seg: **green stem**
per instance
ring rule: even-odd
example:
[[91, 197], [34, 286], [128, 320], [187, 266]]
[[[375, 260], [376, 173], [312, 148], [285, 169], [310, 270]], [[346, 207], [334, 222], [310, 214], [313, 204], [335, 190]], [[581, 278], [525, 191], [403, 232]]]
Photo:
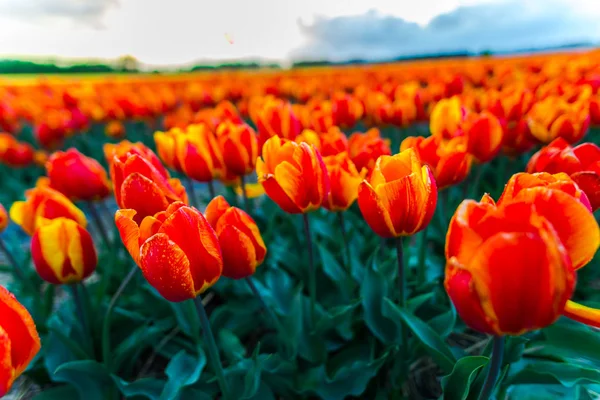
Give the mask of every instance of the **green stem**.
[[123, 292], [135, 275], [138, 268], [139, 267], [134, 264], [111, 299], [104, 316], [102, 332], [102, 344], [103, 360], [108, 369], [110, 370], [110, 337], [111, 317], [112, 311]]
[[194, 187], [193, 185], [194, 183], [191, 178], [189, 178], [186, 174], [185, 178], [187, 183], [188, 191], [189, 189], [189, 194], [188, 198], [190, 205], [197, 208], [197, 200]]
[[313, 257], [313, 247], [308, 214], [304, 213], [303, 216], [304, 227], [307, 245], [307, 249], [309, 260], [309, 286], [310, 306], [310, 310], [311, 320], [314, 328], [316, 324], [316, 274]]
[[283, 334], [284, 330], [279, 320], [272, 309], [272, 308], [267, 305], [259, 291], [257, 289], [251, 277], [250, 276], [245, 278], [246, 281], [250, 289], [254, 295], [259, 301], [261, 303], [262, 307], [267, 313], [271, 319], [274, 326], [279, 334]]
[[209, 192], [211, 200], [215, 198], [216, 197], [216, 193], [214, 185], [214, 183], [212, 180], [208, 182], [208, 184]]
[[242, 175], [241, 178], [241, 185], [242, 193], [244, 204], [244, 208], [247, 213], [250, 213], [250, 205], [248, 197], [246, 191], [246, 187], [245, 176]]
[[496, 385], [502, 363], [504, 350], [504, 336], [493, 336], [493, 348], [491, 357], [488, 366], [489, 364], [487, 375], [481, 392], [479, 396], [479, 400], [486, 400], [490, 398]]
[[93, 342], [91, 339], [91, 332], [88, 317], [85, 312], [85, 307], [81, 296], [79, 290], [83, 283], [82, 282], [69, 285], [76, 308], [76, 311], [81, 324], [83, 339], [86, 345], [87, 350], [89, 353], [89, 355], [93, 357]]
[[428, 240], [428, 232], [429, 226], [426, 226], [424, 230], [422, 231], [421, 236], [421, 240], [419, 252], [419, 260], [417, 272], [418, 279], [419, 285], [425, 284], [426, 280], [426, 259]]
[[345, 221], [344, 217], [343, 212], [338, 212], [337, 214], [341, 232], [343, 241], [346, 261], [346, 267], [348, 272], [350, 273], [351, 269], [351, 257], [349, 244], [347, 234], [345, 227]]
[[[404, 260], [403, 243], [403, 237], [400, 236], [396, 238], [397, 265], [398, 271], [399, 299], [399, 305], [401, 309], [406, 309], [406, 303], [407, 299], [406, 292], [406, 284]], [[401, 329], [401, 334], [402, 346], [400, 350], [400, 356], [402, 360], [404, 373], [408, 373], [408, 330], [406, 324], [402, 324]]]
[[99, 214], [94, 203], [90, 200], [88, 203], [90, 213], [104, 244], [106, 248], [110, 250], [112, 246]]
[[224, 373], [218, 349], [211, 329], [210, 324], [202, 299], [198, 296], [194, 300], [200, 320], [205, 340], [207, 344], [211, 363], [217, 377], [223, 398], [225, 400], [229, 399], [229, 388]]

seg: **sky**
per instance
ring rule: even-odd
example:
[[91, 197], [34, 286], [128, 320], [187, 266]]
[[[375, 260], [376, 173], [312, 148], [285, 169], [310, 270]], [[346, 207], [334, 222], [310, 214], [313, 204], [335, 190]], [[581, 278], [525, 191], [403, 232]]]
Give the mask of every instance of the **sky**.
[[525, 48], [551, 46], [587, 41], [600, 42], [600, 0], [288, 0], [0, 0], [0, 58], [6, 56], [85, 58], [115, 58], [128, 53], [150, 66], [182, 65], [205, 60], [261, 59], [283, 62], [326, 59], [336, 61], [358, 58], [377, 60], [401, 56], [454, 51], [507, 51]]

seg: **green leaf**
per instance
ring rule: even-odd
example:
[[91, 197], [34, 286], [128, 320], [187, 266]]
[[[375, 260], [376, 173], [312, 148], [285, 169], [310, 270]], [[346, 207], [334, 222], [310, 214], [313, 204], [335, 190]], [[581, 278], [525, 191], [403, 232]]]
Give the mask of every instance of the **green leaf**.
[[596, 363], [600, 363], [600, 335], [594, 330], [582, 324], [573, 322], [566, 319], [561, 319], [556, 323], [544, 329], [543, 334], [547, 340], [543, 343], [550, 347], [549, 351], [559, 356], [571, 358], [581, 358], [592, 361]]
[[517, 385], [510, 387], [507, 393], [506, 400], [544, 400], [567, 399], [577, 399], [577, 388], [568, 388], [557, 385], [539, 385]]
[[399, 324], [398, 321], [391, 320], [382, 313], [383, 299], [387, 294], [388, 290], [388, 279], [383, 276], [381, 272], [377, 271], [374, 267], [375, 257], [372, 257], [365, 272], [361, 287], [362, 304], [364, 312], [364, 319], [367, 326], [379, 340], [385, 343], [392, 343], [397, 341], [400, 336]]
[[169, 363], [165, 372], [168, 378], [168, 380], [160, 397], [161, 400], [171, 400], [177, 398], [182, 389], [188, 386], [195, 384], [198, 380], [206, 364], [206, 357], [203, 351], [200, 351], [198, 358], [191, 356], [184, 350], [177, 353]]
[[315, 331], [322, 334], [332, 329], [336, 329], [340, 336], [347, 340], [351, 340], [353, 334], [351, 329], [353, 313], [361, 303], [357, 301], [349, 305], [336, 307], [335, 307], [326, 312], [326, 315], [318, 321]]
[[400, 309], [390, 300], [386, 298], [384, 301], [384, 313], [389, 316], [403, 321], [414, 334], [415, 338], [419, 340], [424, 345], [427, 352], [446, 373], [451, 373], [456, 361], [449, 347], [439, 335], [434, 330], [421, 320], [407, 311]]
[[227, 329], [221, 329], [218, 334], [218, 339], [219, 347], [229, 362], [232, 363], [236, 362], [244, 358], [246, 354], [246, 350], [238, 337], [231, 331]]
[[198, 338], [200, 334], [200, 323], [195, 306], [192, 300], [178, 303], [169, 302], [169, 303], [173, 310], [179, 326], [186, 335], [193, 338]]
[[452, 331], [456, 323], [457, 317], [456, 311], [453, 305], [451, 303], [448, 311], [437, 316], [428, 321], [428, 325], [442, 337], [447, 337]]
[[433, 298], [434, 294], [433, 292], [429, 292], [409, 299], [407, 301], [407, 308], [411, 313], [415, 313], [422, 305], [426, 303]]
[[252, 362], [250, 366], [247, 370], [247, 373], [244, 379], [244, 391], [241, 399], [249, 399], [254, 397], [257, 393], [259, 389], [261, 381], [261, 377], [262, 365], [261, 361], [258, 356], [260, 348], [260, 343], [255, 349], [252, 358]]
[[74, 361], [63, 364], [54, 372], [54, 381], [68, 383], [74, 386], [79, 394], [80, 398], [88, 400], [103, 400], [112, 398], [115, 391], [115, 386], [107, 369], [103, 365], [91, 360], [85, 360], [81, 361]]
[[600, 371], [596, 368], [588, 368], [571, 364], [546, 361], [536, 361], [528, 364], [522, 369], [508, 379], [508, 384], [552, 384], [559, 383], [566, 387], [572, 387], [577, 384], [582, 383], [600, 383]]
[[144, 397], [150, 400], [158, 400], [165, 386], [165, 381], [153, 378], [145, 378], [139, 379], [133, 382], [128, 382], [115, 375], [112, 375], [113, 380], [121, 392], [126, 398], [136, 396]]
[[444, 400], [466, 400], [469, 394], [471, 385], [477, 374], [489, 361], [489, 357], [479, 356], [470, 356], [468, 357], [464, 357], [458, 360], [450, 374], [442, 378], [442, 385], [444, 392]]
[[63, 385], [56, 387], [45, 389], [40, 393], [35, 395], [31, 400], [56, 400], [73, 399], [78, 397], [78, 392], [73, 386], [69, 385]]
[[160, 338], [164, 336], [166, 331], [172, 324], [164, 323], [149, 326], [145, 324], [134, 330], [117, 346], [113, 353], [111, 366], [115, 372], [120, 369], [123, 364], [137, 358], [135, 355], [138, 354]]
[[322, 244], [318, 244], [317, 248], [319, 253], [322, 264], [323, 272], [336, 284], [336, 288], [340, 290], [345, 299], [349, 298], [349, 292], [354, 286], [345, 269], [340, 264], [332, 253]]

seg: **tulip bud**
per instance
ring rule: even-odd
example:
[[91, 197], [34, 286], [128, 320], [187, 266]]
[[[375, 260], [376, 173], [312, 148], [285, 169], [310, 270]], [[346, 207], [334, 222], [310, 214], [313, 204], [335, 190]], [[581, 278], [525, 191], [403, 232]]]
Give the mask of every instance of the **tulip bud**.
[[466, 110], [461, 104], [459, 97], [455, 96], [450, 98], [440, 100], [433, 108], [430, 119], [430, 126], [431, 134], [439, 137], [443, 139], [450, 139], [457, 136], [463, 136], [462, 124], [466, 117]]
[[74, 221], [84, 228], [86, 227], [87, 221], [84, 213], [63, 194], [51, 188], [43, 186], [45, 181], [41, 180], [38, 184], [38, 187], [28, 190], [25, 194], [27, 200], [14, 202], [10, 209], [10, 218], [28, 234], [33, 235], [35, 231], [44, 219], [67, 218]]
[[32, 236], [31, 247], [32, 257], [36, 270], [42, 279], [53, 284], [68, 284], [80, 282], [92, 274], [97, 266], [97, 255], [90, 233], [72, 220], [63, 217], [43, 221]]
[[335, 155], [329, 156], [323, 159], [329, 175], [331, 189], [327, 200], [323, 205], [328, 211], [343, 211], [348, 209], [354, 202], [358, 195], [358, 187], [365, 177], [367, 172], [365, 168], [359, 173], [346, 152]]
[[208, 205], [205, 212], [207, 221], [214, 229], [219, 240], [223, 258], [223, 276], [233, 279], [241, 279], [253, 275], [256, 269], [264, 260], [267, 250], [255, 221], [245, 212], [235, 207], [231, 207], [223, 196], [216, 196]]
[[170, 205], [167, 210], [145, 218], [138, 225], [135, 210], [125, 208], [116, 212], [115, 219], [122, 241], [150, 284], [166, 299], [173, 302], [179, 302], [194, 298], [206, 290], [218, 280], [222, 273], [223, 263], [218, 239], [213, 229], [199, 211], [179, 201]]
[[0, 161], [10, 166], [17, 167], [29, 166], [34, 160], [34, 150], [32, 146], [27, 143], [20, 142], [12, 135], [5, 133], [0, 133]]
[[478, 162], [483, 163], [490, 161], [497, 155], [501, 148], [503, 141], [503, 132], [502, 127], [498, 119], [491, 113], [485, 111], [480, 114], [471, 114], [467, 120], [467, 126], [465, 130], [467, 139], [467, 151], [474, 156]]
[[294, 214], [308, 212], [319, 208], [326, 199], [330, 190], [330, 183], [325, 165], [318, 150], [305, 143], [300, 144], [282, 139], [278, 137], [273, 137], [265, 143], [262, 152], [262, 157], [257, 160], [257, 167], [258, 182], [262, 184], [268, 196], [286, 212]]
[[9, 292], [4, 287], [0, 286], [0, 314], [2, 317], [0, 320], [0, 398], [7, 394], [15, 380], [20, 376], [41, 348], [40, 339], [34, 322], [31, 316], [25, 307]]
[[382, 237], [388, 237], [409, 236], [425, 228], [429, 223], [434, 213], [437, 202], [437, 189], [435, 180], [429, 167], [421, 164], [415, 151], [409, 149], [393, 156], [383, 156], [378, 159], [369, 181], [364, 181], [359, 185], [358, 203], [363, 216], [373, 231]]
[[369, 171], [371, 171], [379, 157], [385, 155], [391, 155], [390, 143], [389, 139], [385, 139], [381, 138], [379, 130], [377, 128], [373, 128], [364, 133], [353, 133], [348, 140], [348, 154], [358, 170], [365, 168]]
[[228, 172], [238, 176], [243, 176], [254, 172], [259, 150], [258, 147], [258, 140], [256, 134], [252, 128], [246, 124], [238, 124], [228, 120], [222, 122], [218, 127], [216, 133], [218, 144], [223, 157], [223, 161], [226, 167]]
[[97, 161], [82, 154], [75, 148], [71, 148], [64, 152], [57, 152], [51, 155], [46, 165], [46, 167], [51, 186], [71, 199], [86, 200], [101, 199], [107, 197], [110, 192], [109, 183], [106, 172]]

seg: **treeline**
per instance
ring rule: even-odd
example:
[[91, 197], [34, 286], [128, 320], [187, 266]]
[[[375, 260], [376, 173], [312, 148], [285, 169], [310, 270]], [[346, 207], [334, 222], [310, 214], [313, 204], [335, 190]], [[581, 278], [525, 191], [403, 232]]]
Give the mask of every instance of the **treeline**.
[[0, 74], [49, 74], [72, 73], [112, 73], [135, 72], [121, 68], [116, 68], [112, 66], [98, 63], [75, 64], [67, 66], [60, 66], [53, 63], [42, 63], [29, 61], [15, 60], [0, 60]]

